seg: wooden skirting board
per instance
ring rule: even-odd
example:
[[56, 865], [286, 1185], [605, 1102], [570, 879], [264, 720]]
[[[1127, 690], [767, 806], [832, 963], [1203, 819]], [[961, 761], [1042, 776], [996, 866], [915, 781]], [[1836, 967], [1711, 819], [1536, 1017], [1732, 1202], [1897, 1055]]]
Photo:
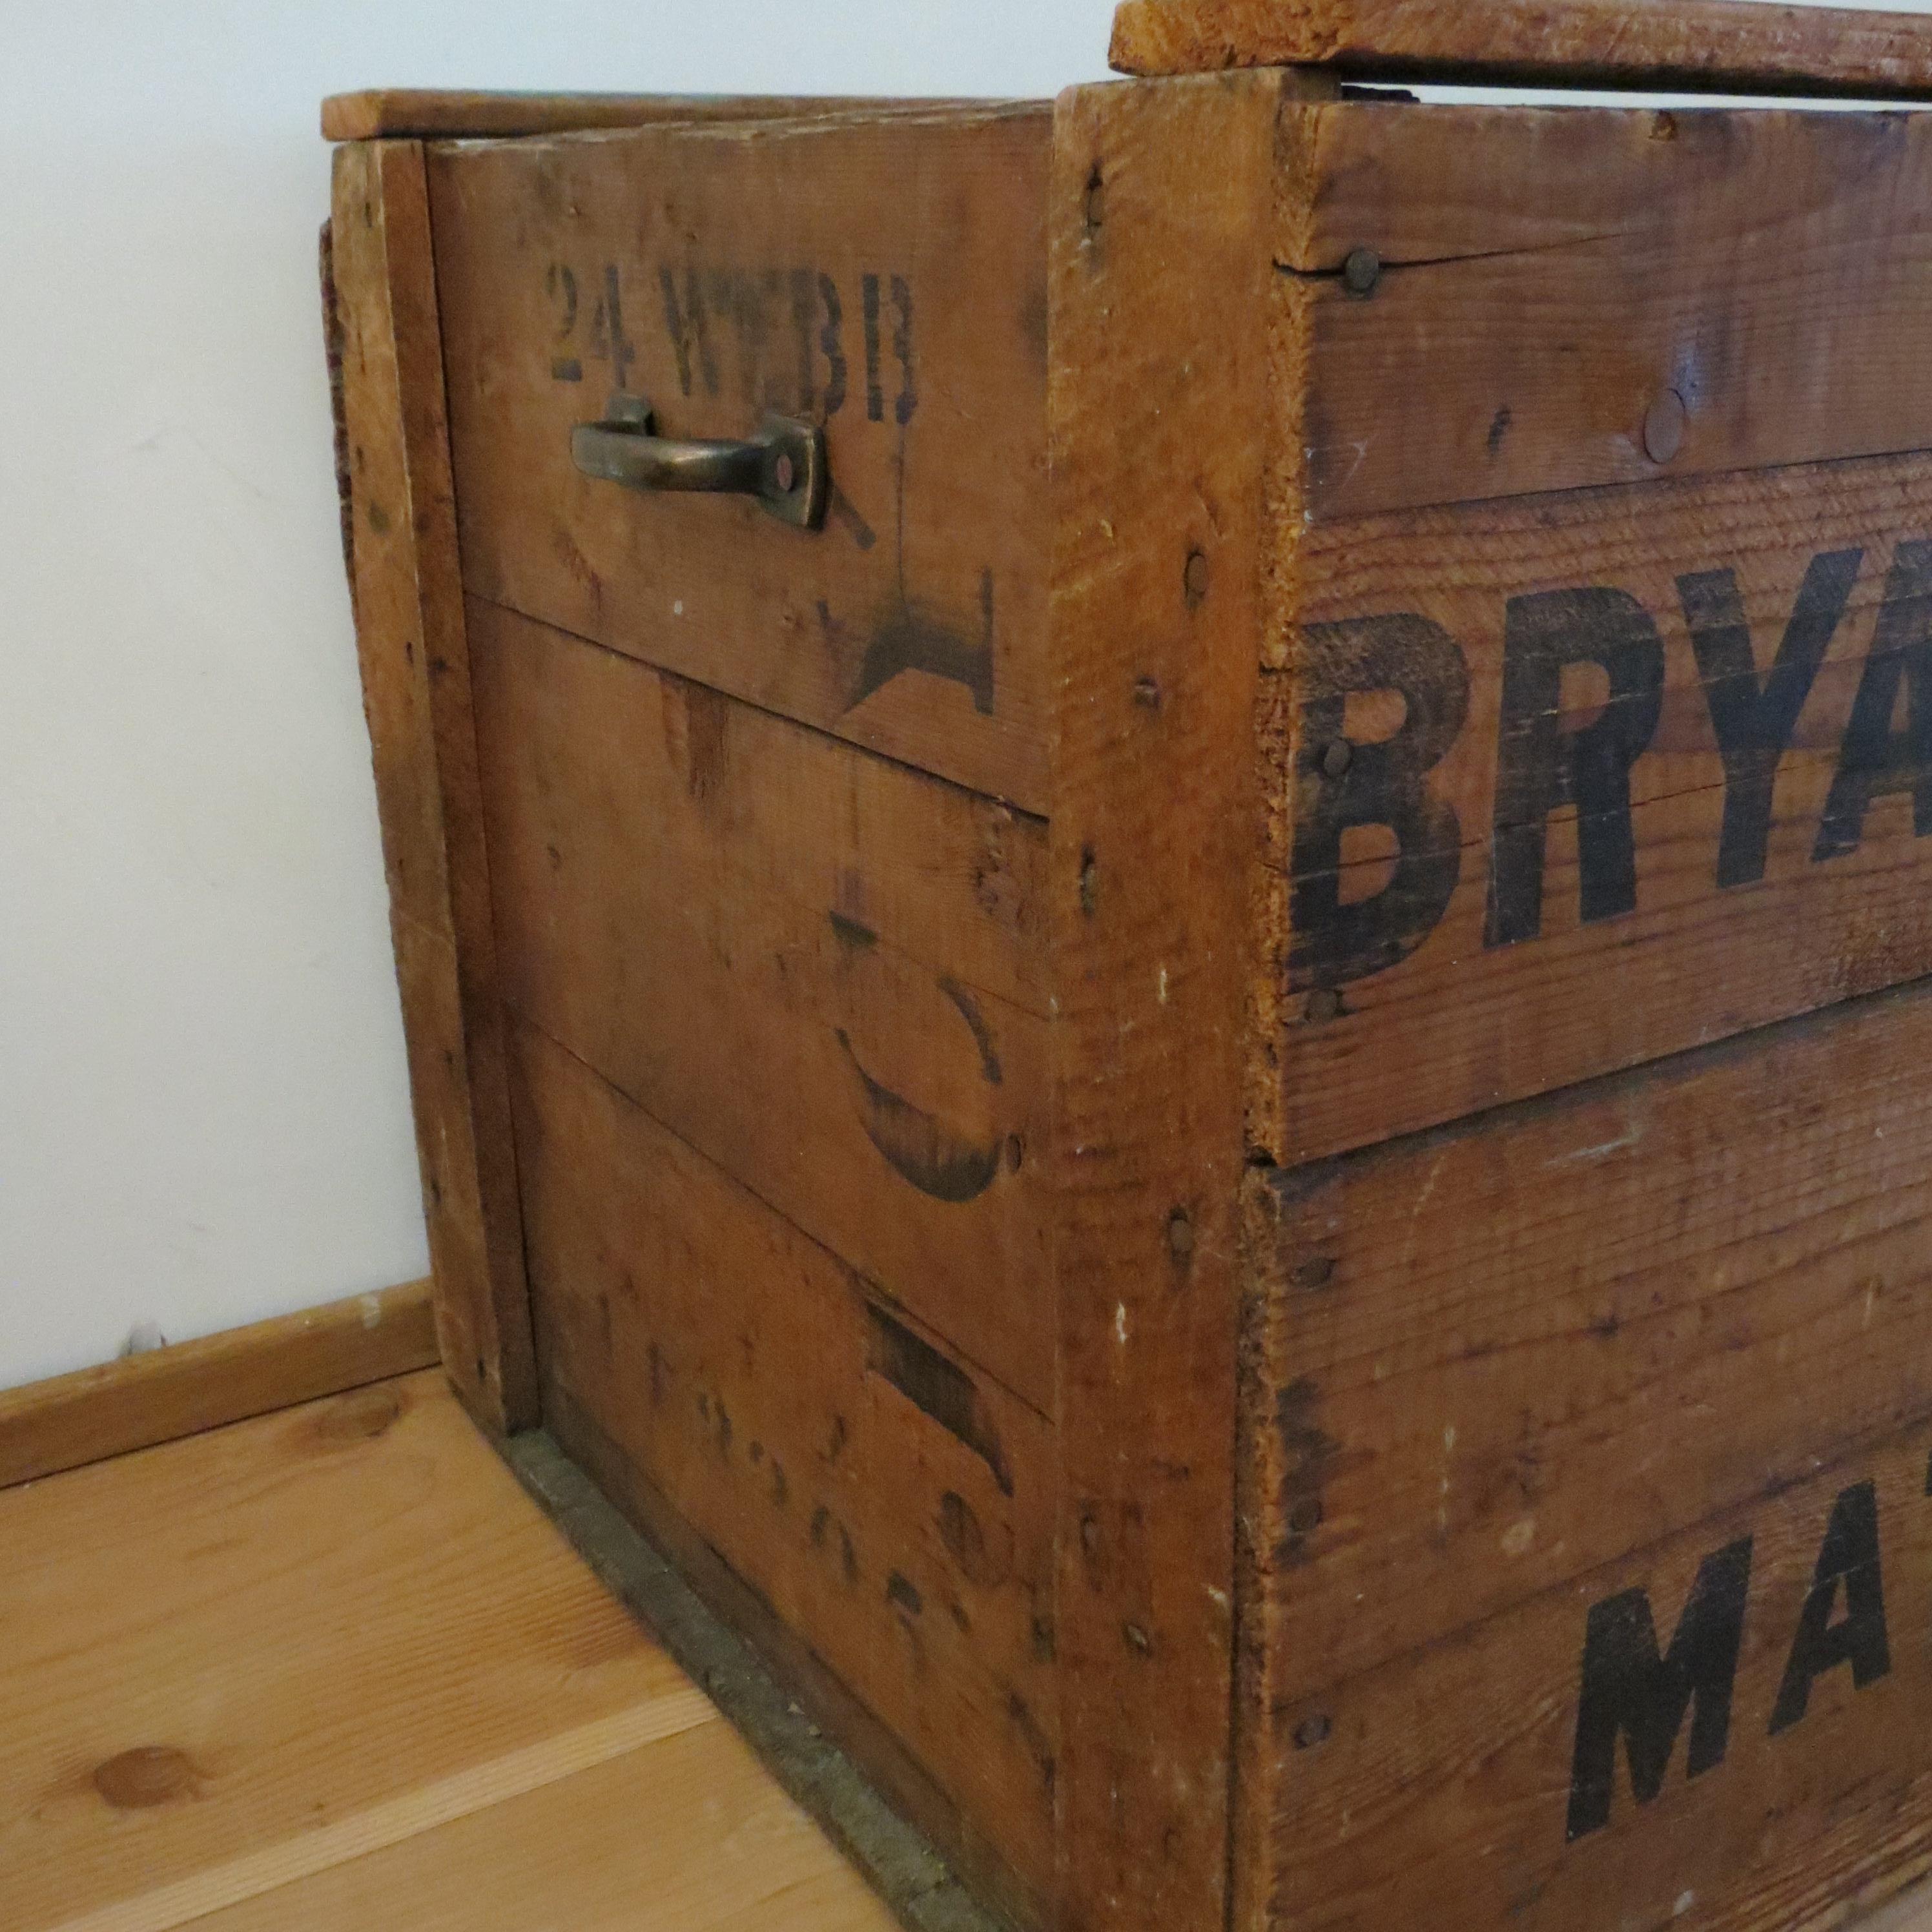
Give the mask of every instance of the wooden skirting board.
[[4, 1488], [433, 1366], [438, 1357], [428, 1280], [130, 1357], [0, 1394], [0, 1488]]

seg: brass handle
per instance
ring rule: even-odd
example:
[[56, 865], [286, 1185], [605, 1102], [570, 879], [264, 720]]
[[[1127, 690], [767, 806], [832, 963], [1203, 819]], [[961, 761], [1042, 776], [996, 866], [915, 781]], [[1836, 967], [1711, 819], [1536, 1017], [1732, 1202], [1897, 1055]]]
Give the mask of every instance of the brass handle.
[[799, 528], [816, 530], [824, 522], [830, 484], [824, 431], [808, 423], [775, 416], [767, 416], [752, 437], [745, 441], [680, 441], [658, 436], [652, 405], [641, 398], [621, 394], [612, 399], [604, 422], [577, 426], [572, 434], [572, 455], [578, 470], [588, 477], [647, 492], [696, 492], [753, 496], [770, 514]]

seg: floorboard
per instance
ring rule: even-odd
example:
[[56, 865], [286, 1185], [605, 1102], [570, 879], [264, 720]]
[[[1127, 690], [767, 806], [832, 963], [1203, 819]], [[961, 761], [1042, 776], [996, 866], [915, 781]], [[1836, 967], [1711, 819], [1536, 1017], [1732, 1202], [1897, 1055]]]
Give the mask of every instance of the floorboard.
[[[0, 1492], [0, 1932], [160, 1932], [174, 1926], [341, 1925], [724, 1928], [783, 1898], [812, 1900], [814, 1932], [872, 1932], [885, 1922], [861, 1884], [746, 1755], [710, 1705], [581, 1564], [430, 1372], [378, 1385]], [[370, 1884], [394, 1888], [395, 1908], [355, 1916]]]

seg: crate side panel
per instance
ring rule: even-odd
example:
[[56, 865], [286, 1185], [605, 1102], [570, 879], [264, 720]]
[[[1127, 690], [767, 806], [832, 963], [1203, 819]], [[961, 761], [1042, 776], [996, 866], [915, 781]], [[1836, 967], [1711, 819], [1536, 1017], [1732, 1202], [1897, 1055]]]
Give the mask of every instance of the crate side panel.
[[1057, 1723], [1052, 1657], [1052, 1449], [1048, 1426], [879, 1299], [850, 1270], [542, 1035], [520, 1029], [514, 1068], [519, 1140], [526, 1178], [532, 1274], [547, 1402], [587, 1416], [730, 1568], [904, 1745], [1036, 1903], [1048, 1888]]
[[[1046, 807], [1045, 108], [659, 128], [576, 140], [439, 148], [432, 156], [466, 584], [475, 593], [1030, 810]], [[648, 397], [668, 436], [743, 438], [772, 410], [824, 424], [835, 493], [824, 531], [787, 529], [743, 500], [648, 497], [579, 476], [570, 454], [573, 426], [600, 419], [616, 390]]]
[[1044, 829], [1002, 806], [542, 626], [472, 602], [479, 722], [506, 1001], [1044, 1414], [1053, 1402], [1044, 1180], [1045, 1031], [1038, 970]]

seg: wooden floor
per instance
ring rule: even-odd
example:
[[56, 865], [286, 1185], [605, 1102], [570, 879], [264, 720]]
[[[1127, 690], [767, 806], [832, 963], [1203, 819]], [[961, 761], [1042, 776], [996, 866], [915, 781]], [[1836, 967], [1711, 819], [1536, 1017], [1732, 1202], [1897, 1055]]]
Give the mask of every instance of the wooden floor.
[[0, 1927], [6, 1932], [260, 1932], [382, 1928], [418, 1932], [886, 1932], [890, 1918], [695, 1689], [606, 1594], [482, 1443], [433, 1372], [391, 1382], [0, 1492]]
[[[693, 1686], [605, 1593], [472, 1430], [436, 1373], [422, 1373], [0, 1492], [0, 1932], [889, 1932], [889, 1916]], [[1932, 1932], [1932, 1893], [1900, 1901], [1858, 1932]]]

